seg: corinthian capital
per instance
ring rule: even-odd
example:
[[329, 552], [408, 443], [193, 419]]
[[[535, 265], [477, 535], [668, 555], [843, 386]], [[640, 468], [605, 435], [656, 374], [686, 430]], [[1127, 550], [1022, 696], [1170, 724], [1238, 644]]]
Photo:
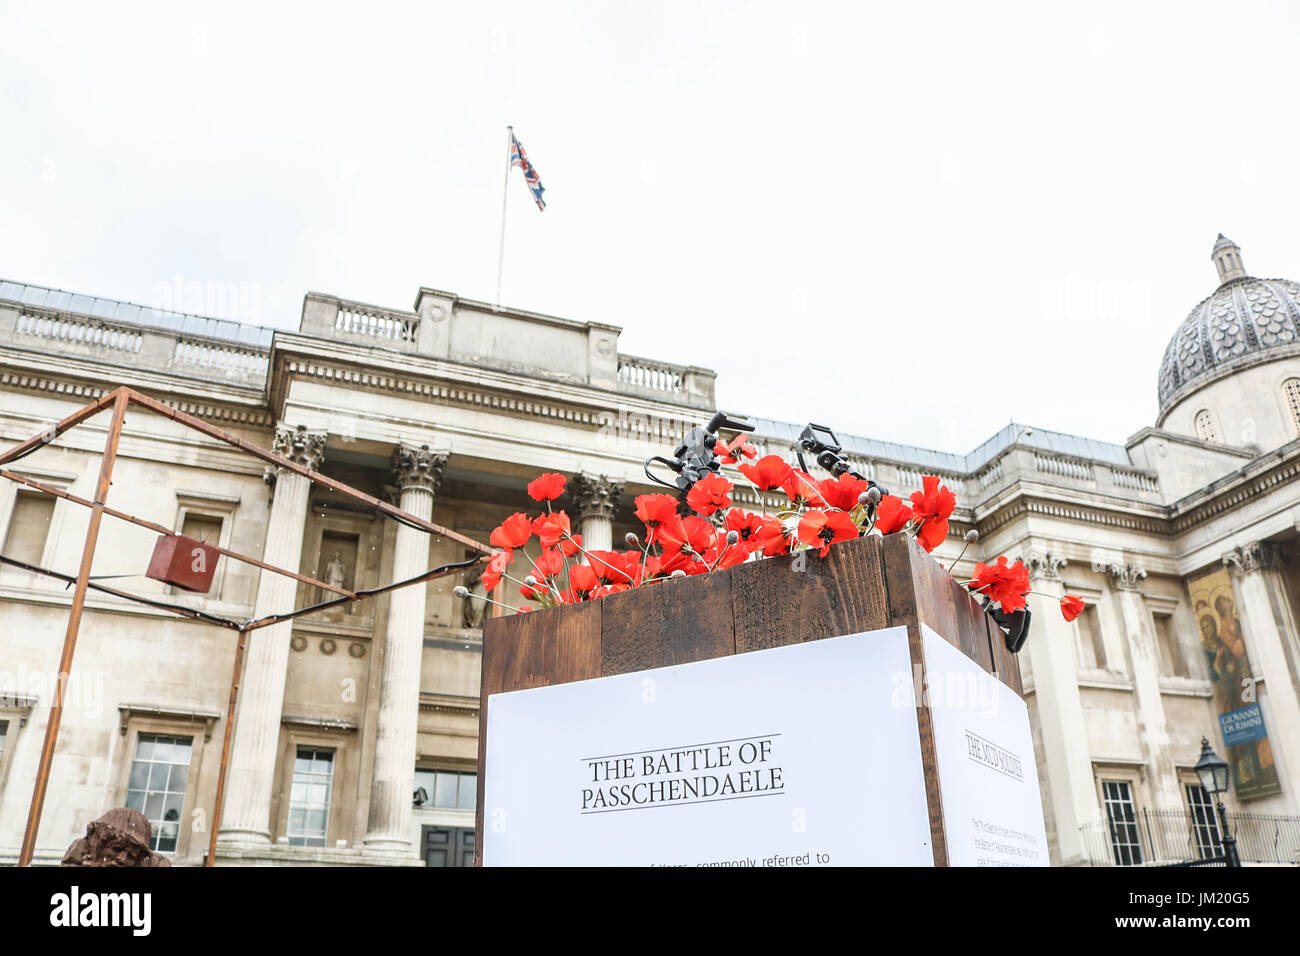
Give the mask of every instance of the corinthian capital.
[[591, 476], [580, 474], [573, 477], [572, 493], [578, 517], [582, 519], [595, 517], [612, 518], [623, 487], [621, 483], [612, 481], [605, 476]]
[[1222, 556], [1222, 563], [1236, 575], [1242, 575], [1274, 567], [1276, 560], [1276, 550], [1269, 542], [1255, 541], [1234, 549]]
[[276, 427], [272, 450], [276, 454], [310, 470], [318, 470], [323, 460], [327, 432], [310, 430], [304, 425], [292, 426], [281, 424]]
[[1067, 560], [1054, 552], [1031, 549], [1021, 558], [1028, 568], [1031, 579], [1060, 580], [1060, 569], [1067, 564]]
[[435, 493], [441, 481], [447, 458], [447, 453], [431, 451], [430, 446], [424, 445], [418, 447], [399, 443], [393, 454], [393, 469], [398, 490], [419, 489]]
[[1111, 580], [1111, 586], [1123, 590], [1137, 590], [1141, 580], [1147, 577], [1147, 571], [1139, 565], [1115, 563], [1093, 563], [1093, 570], [1107, 573]]

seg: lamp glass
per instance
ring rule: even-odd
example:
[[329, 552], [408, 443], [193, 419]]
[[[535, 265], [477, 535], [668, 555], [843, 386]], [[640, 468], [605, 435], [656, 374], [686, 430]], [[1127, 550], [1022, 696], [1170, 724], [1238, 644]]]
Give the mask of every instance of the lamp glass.
[[1210, 749], [1208, 740], [1203, 738], [1203, 751], [1195, 767], [1196, 772], [1203, 788], [1210, 794], [1217, 794], [1226, 792], [1228, 788], [1229, 765]]

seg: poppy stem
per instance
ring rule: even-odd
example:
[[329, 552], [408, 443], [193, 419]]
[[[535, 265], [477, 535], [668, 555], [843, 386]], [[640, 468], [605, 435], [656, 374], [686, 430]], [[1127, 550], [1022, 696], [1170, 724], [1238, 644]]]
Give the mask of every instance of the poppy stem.
[[566, 534], [565, 537], [574, 544], [578, 551], [593, 561], [597, 561], [604, 566], [621, 574], [630, 582], [635, 583], [633, 578], [621, 569], [613, 566], [587, 551], [575, 540], [571, 534]]

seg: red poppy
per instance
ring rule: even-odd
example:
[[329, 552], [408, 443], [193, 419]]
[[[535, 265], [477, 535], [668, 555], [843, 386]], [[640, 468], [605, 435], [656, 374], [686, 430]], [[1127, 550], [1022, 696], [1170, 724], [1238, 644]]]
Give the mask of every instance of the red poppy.
[[564, 564], [561, 552], [555, 548], [548, 548], [542, 552], [540, 556], [532, 562], [537, 578], [549, 578], [557, 576], [562, 572]]
[[520, 596], [528, 600], [539, 600], [539, 590], [526, 585], [522, 585], [519, 590]]
[[647, 530], [647, 547], [654, 544], [657, 539], [659, 526], [677, 516], [677, 501], [674, 497], [664, 494], [648, 494], [637, 496], [635, 500], [635, 516], [644, 523]]
[[792, 539], [786, 533], [781, 519], [763, 514], [754, 516], [756, 526], [752, 531], [749, 540], [752, 551], [761, 550], [764, 556], [771, 557], [789, 552]]
[[1025, 596], [1030, 588], [1028, 569], [1019, 558], [1014, 565], [1009, 565], [1006, 556], [1000, 556], [995, 565], [987, 565], [981, 562], [975, 565], [974, 579], [970, 583], [970, 587], [978, 593], [986, 594], [989, 598], [1000, 605], [1005, 612], [1012, 612], [1025, 607]]
[[818, 489], [827, 505], [831, 507], [849, 511], [858, 505], [858, 499], [869, 487], [868, 482], [846, 473], [836, 478], [825, 479], [818, 483]]
[[748, 558], [751, 552], [750, 548], [746, 542], [738, 540], [735, 544], [727, 544], [724, 536], [719, 536], [715, 545], [706, 556], [706, 562], [710, 568], [715, 570], [733, 567], [742, 563]]
[[766, 491], [780, 487], [790, 476], [792, 472], [791, 466], [777, 455], [767, 455], [754, 464], [739, 464], [739, 469], [759, 490]]
[[493, 546], [509, 550], [521, 547], [526, 543], [531, 535], [531, 520], [524, 513], [515, 513], [500, 524], [490, 535], [490, 542]]
[[697, 481], [687, 494], [686, 502], [697, 513], [707, 517], [720, 509], [729, 508], [732, 503], [730, 494], [734, 487], [733, 483], [720, 475], [710, 474]]
[[729, 444], [720, 440], [715, 442], [714, 454], [718, 455], [724, 464], [735, 464], [739, 461], [739, 457], [752, 458], [756, 457], [758, 451], [755, 447], [748, 444], [748, 434], [740, 433]]
[[490, 557], [481, 579], [485, 591], [490, 592], [496, 588], [513, 556], [512, 551], [497, 551]]
[[528, 484], [527, 491], [529, 496], [538, 501], [546, 501], [555, 500], [563, 494], [566, 486], [566, 477], [558, 473], [545, 473]]
[[664, 548], [661, 567], [662, 571], [670, 574], [675, 570], [682, 569], [690, 573], [697, 573], [696, 564], [701, 564], [700, 560], [714, 545], [717, 531], [706, 519], [693, 515], [660, 526], [660, 541]]
[[600, 584], [596, 573], [590, 566], [583, 564], [575, 564], [569, 568], [569, 585], [574, 591], [589, 592], [595, 589]]
[[913, 519], [913, 511], [899, 497], [891, 495], [884, 495], [877, 506], [875, 527], [883, 534], [892, 534], [902, 530]]
[[806, 472], [797, 468], [792, 468], [790, 474], [782, 485], [782, 489], [796, 505], [821, 508], [825, 505], [814, 479]]
[[1080, 596], [1066, 594], [1060, 600], [1060, 606], [1064, 619], [1068, 622], [1073, 622], [1082, 612], [1085, 608], [1086, 604]]
[[588, 552], [589, 563], [599, 579], [607, 584], [631, 585], [640, 583], [639, 579], [641, 556], [640, 552], [620, 552], [600, 550], [593, 550]]
[[564, 510], [550, 514], [541, 515], [532, 522], [532, 532], [538, 536], [544, 549], [554, 548], [571, 530], [570, 520]]
[[582, 534], [565, 536], [558, 544], [563, 554], [567, 557], [573, 557], [580, 549], [582, 542]]
[[747, 545], [754, 533], [761, 528], [761, 515], [749, 513], [740, 508], [732, 508], [725, 514], [723, 532], [736, 531], [742, 545]]
[[859, 530], [849, 515], [843, 511], [832, 511], [810, 510], [803, 515], [798, 524], [798, 537], [801, 542], [817, 549], [820, 555], [825, 557], [831, 544], [858, 537]]
[[948, 520], [956, 505], [956, 496], [952, 491], [940, 484], [940, 478], [936, 476], [923, 476], [923, 491], [913, 493], [911, 497], [913, 516], [920, 521], [916, 536], [918, 541], [927, 552], [931, 552], [943, 542], [948, 532]]

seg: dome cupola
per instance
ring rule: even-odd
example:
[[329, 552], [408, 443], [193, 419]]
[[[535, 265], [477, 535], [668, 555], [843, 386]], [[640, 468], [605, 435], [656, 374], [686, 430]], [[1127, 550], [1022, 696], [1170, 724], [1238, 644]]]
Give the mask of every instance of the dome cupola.
[[1210, 256], [1218, 269], [1220, 284], [1216, 291], [1194, 307], [1169, 342], [1160, 368], [1158, 388], [1161, 423], [1171, 408], [1188, 395], [1233, 370], [1300, 353], [1300, 284], [1286, 279], [1259, 279], [1246, 274], [1238, 245], [1220, 234]]

